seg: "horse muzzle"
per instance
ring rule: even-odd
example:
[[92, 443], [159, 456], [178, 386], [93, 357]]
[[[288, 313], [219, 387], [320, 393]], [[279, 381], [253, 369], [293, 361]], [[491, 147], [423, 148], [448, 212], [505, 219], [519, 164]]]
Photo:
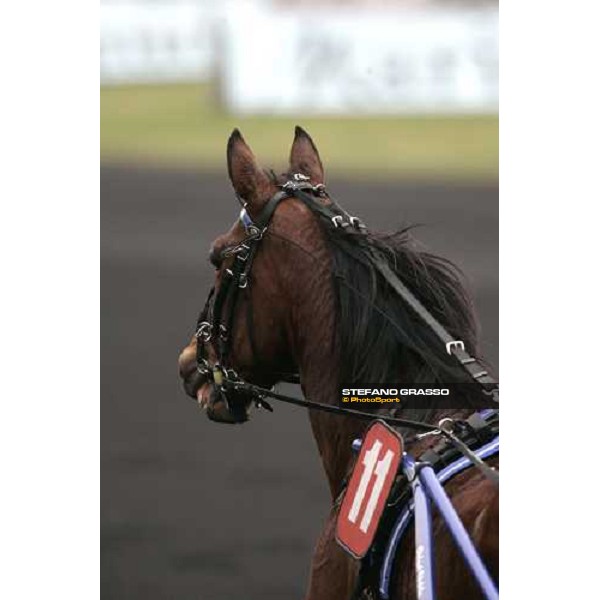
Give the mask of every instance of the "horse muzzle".
[[249, 419], [249, 412], [250, 402], [232, 392], [226, 392], [220, 387], [210, 382], [198, 389], [196, 397], [200, 407], [206, 410], [207, 417], [211, 420], [215, 422], [230, 424], [237, 424], [245, 422]]
[[252, 396], [242, 391], [234, 389], [228, 385], [226, 380], [229, 373], [220, 367], [210, 364], [205, 360], [199, 369], [196, 359], [195, 346], [190, 346], [185, 349], [180, 358], [180, 374], [186, 394], [197, 401], [200, 407], [205, 410], [209, 419], [216, 422], [232, 424], [242, 423], [248, 420], [249, 409], [252, 402]]

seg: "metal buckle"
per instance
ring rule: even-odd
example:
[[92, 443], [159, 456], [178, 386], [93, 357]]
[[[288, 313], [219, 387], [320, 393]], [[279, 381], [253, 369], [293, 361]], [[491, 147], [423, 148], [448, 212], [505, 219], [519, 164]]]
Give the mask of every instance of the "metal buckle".
[[435, 429], [435, 430], [425, 432], [418, 434], [417, 433], [414, 437], [415, 439], [420, 440], [426, 437], [431, 436], [437, 436], [441, 435], [441, 431], [439, 429]]
[[247, 227], [246, 230], [248, 234], [252, 239], [253, 240], [261, 240], [264, 234], [267, 229], [267, 226], [262, 229], [261, 229], [257, 226], [253, 224]]
[[199, 324], [199, 326], [195, 334], [196, 339], [206, 343], [211, 340], [212, 334], [212, 323], [205, 321]]
[[282, 190], [286, 191], [286, 192], [302, 190], [309, 190], [318, 195], [324, 195], [324, 184], [311, 185], [309, 177], [301, 173], [294, 173], [292, 178], [280, 186]]
[[244, 228], [250, 239], [261, 240], [263, 235], [266, 230], [266, 227], [262, 229], [255, 224], [252, 220], [246, 209], [246, 205], [245, 204], [240, 213], [239, 220]]
[[205, 359], [201, 359], [202, 363], [198, 363], [196, 368], [198, 372], [202, 375], [207, 375], [212, 372], [212, 370], [207, 360]]
[[222, 371], [225, 376], [226, 379], [230, 380], [235, 381], [239, 380], [239, 377], [236, 371], [232, 368], [226, 369], [228, 368], [221, 367]]
[[240, 273], [240, 274], [238, 286], [240, 289], [245, 289], [248, 285], [248, 276], [245, 272]]
[[296, 173], [294, 174], [293, 175], [293, 179], [296, 181], [309, 181], [310, 179], [311, 178], [301, 173]]
[[287, 191], [293, 191], [297, 190], [301, 188], [296, 181], [291, 181], [291, 180], [286, 182], [281, 186], [282, 190]]
[[313, 185], [313, 190], [320, 196], [324, 197], [326, 194], [325, 185], [321, 183], [314, 186]]
[[445, 432], [450, 434], [454, 433], [456, 422], [454, 419], [447, 417], [440, 420], [438, 424], [438, 428], [441, 432]]
[[337, 215], [333, 217], [331, 217], [331, 220], [334, 226], [337, 228], [343, 225], [343, 218], [341, 215]]
[[464, 342], [460, 340], [452, 340], [454, 341], [447, 342], [446, 345], [446, 350], [449, 355], [452, 355], [452, 349], [454, 348], [458, 348], [462, 350], [462, 351], [466, 351], [465, 350]]
[[236, 255], [237, 259], [241, 261], [242, 262], [246, 262], [248, 259], [249, 255], [250, 247], [245, 244], [246, 243], [241, 243], [236, 249], [233, 253]]
[[366, 229], [366, 227], [360, 219], [354, 216], [350, 216], [349, 219], [351, 225], [357, 229]]

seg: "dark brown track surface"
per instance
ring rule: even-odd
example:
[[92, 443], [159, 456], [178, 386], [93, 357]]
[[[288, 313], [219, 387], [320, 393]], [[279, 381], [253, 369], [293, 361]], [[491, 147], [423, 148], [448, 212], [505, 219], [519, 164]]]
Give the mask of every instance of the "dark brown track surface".
[[[312, 546], [328, 508], [326, 484], [304, 411], [277, 404], [275, 414], [259, 413], [244, 427], [228, 427], [209, 422], [179, 386], [176, 361], [180, 349], [187, 342], [213, 273], [205, 257], [210, 241], [229, 226], [239, 211], [224, 173], [214, 174], [106, 166], [101, 171], [102, 215], [102, 536], [102, 599], [107, 600], [231, 600], [301, 598], [305, 588]], [[497, 365], [498, 329], [498, 185], [469, 186], [390, 183], [353, 183], [331, 179], [329, 188], [348, 210], [361, 216], [373, 228], [387, 229], [406, 221], [427, 224], [417, 234], [432, 250], [455, 261], [468, 274], [475, 292], [482, 326], [485, 355]]]

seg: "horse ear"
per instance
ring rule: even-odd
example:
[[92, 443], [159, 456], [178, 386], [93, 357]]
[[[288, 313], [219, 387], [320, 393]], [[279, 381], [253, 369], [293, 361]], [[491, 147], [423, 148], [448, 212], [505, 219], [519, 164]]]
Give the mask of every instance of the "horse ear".
[[295, 126], [295, 135], [290, 154], [290, 173], [301, 173], [310, 177], [312, 183], [316, 185], [324, 183], [324, 170], [316, 147], [313, 141], [307, 132], [299, 126]]
[[233, 131], [229, 138], [227, 146], [227, 161], [229, 177], [236, 193], [241, 198], [250, 204], [257, 202], [263, 195], [267, 194], [270, 184], [268, 177], [259, 166], [250, 148], [245, 141], [237, 127]]

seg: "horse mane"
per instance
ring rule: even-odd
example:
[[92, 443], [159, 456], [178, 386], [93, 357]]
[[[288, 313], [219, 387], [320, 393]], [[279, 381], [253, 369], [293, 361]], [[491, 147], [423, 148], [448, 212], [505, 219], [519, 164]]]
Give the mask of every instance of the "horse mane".
[[478, 327], [471, 298], [463, 283], [463, 275], [455, 265], [448, 260], [417, 248], [411, 234], [412, 226], [390, 234], [371, 232], [366, 234], [367, 244], [359, 243], [357, 237], [366, 238], [364, 234], [347, 229], [322, 227], [331, 252], [333, 269], [333, 283], [336, 299], [336, 323], [340, 355], [340, 384], [413, 383], [455, 383], [467, 381], [464, 372], [447, 353], [443, 344], [387, 283], [373, 264], [372, 248], [386, 259], [390, 267], [421, 302], [455, 339], [461, 339], [472, 354], [478, 354]]
[[[453, 358], [448, 355], [443, 344], [384, 279], [373, 263], [373, 250], [386, 259], [389, 266], [418, 299], [455, 339], [462, 340], [471, 355], [479, 356], [479, 325], [476, 318], [472, 298], [465, 285], [463, 273], [451, 261], [419, 248], [412, 235], [413, 226], [406, 226], [392, 233], [369, 232], [365, 234], [352, 228], [333, 228], [320, 224], [332, 258], [332, 275], [336, 301], [336, 329], [340, 363], [339, 383], [344, 385], [421, 383], [430, 384], [472, 382]], [[273, 170], [264, 170], [272, 183], [279, 184], [291, 178], [288, 173], [277, 176]]]

